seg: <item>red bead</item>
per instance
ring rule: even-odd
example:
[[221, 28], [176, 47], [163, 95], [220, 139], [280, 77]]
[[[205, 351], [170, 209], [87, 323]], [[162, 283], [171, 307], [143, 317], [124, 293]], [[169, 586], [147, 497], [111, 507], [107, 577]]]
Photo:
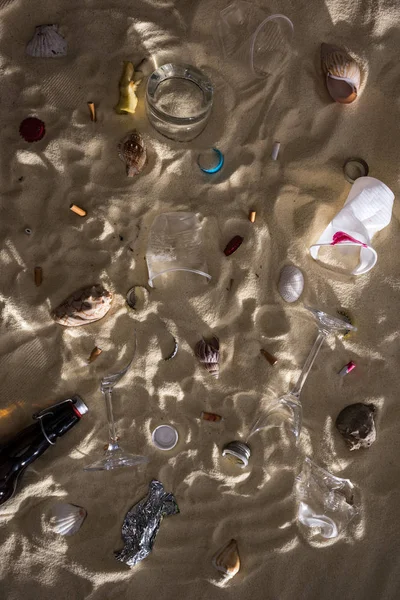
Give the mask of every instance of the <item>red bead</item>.
[[39, 119], [35, 117], [29, 117], [24, 119], [20, 125], [19, 131], [21, 136], [28, 142], [33, 142], [41, 140], [45, 134], [45, 126], [44, 122]]
[[233, 238], [229, 242], [224, 250], [224, 255], [228, 256], [235, 252], [239, 247], [242, 243], [244, 238], [238, 235]]

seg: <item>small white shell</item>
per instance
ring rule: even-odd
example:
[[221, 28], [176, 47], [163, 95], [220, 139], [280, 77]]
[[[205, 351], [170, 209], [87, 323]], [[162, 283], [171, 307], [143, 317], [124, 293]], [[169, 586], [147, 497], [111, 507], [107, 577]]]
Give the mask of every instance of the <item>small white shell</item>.
[[73, 535], [78, 531], [87, 515], [87, 511], [83, 508], [78, 506], [66, 503], [58, 503], [52, 508], [50, 522], [50, 526], [54, 532], [63, 535]]
[[304, 286], [304, 277], [300, 269], [292, 265], [287, 265], [281, 271], [278, 286], [279, 293], [286, 302], [291, 303], [297, 301], [303, 292]]
[[35, 32], [32, 38], [28, 43], [26, 47], [26, 54], [33, 57], [44, 58], [55, 58], [67, 55], [67, 42], [58, 32], [58, 25], [40, 25], [35, 28]]

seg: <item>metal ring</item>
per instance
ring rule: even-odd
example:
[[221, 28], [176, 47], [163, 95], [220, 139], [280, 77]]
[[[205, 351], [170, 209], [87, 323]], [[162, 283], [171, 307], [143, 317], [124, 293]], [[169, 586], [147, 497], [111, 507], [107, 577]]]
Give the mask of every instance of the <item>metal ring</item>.
[[49, 438], [44, 428], [43, 421], [43, 417], [38, 417], [38, 419], [40, 423], [42, 431], [43, 434], [45, 438], [51, 445], [55, 445], [55, 442], [52, 442]]

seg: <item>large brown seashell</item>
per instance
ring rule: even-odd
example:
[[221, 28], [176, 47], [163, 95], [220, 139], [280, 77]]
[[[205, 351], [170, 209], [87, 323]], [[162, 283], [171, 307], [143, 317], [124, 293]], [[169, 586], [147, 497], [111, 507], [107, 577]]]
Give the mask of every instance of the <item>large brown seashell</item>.
[[120, 142], [118, 145], [118, 151], [119, 157], [126, 165], [127, 176], [132, 177], [140, 173], [145, 166], [147, 159], [147, 154], [143, 139], [139, 132], [135, 130], [126, 135]]
[[339, 414], [335, 423], [338, 430], [344, 438], [349, 447], [350, 451], [362, 448], [368, 448], [376, 439], [376, 432], [374, 418], [374, 414], [376, 410], [375, 406], [371, 404], [355, 403], [344, 408]]
[[112, 294], [108, 291], [99, 283], [94, 285], [82, 288], [76, 291], [63, 302], [52, 312], [52, 316], [56, 322], [64, 326], [70, 326], [75, 327], [91, 323], [97, 321], [105, 316], [110, 308], [112, 300]]
[[360, 68], [353, 58], [344, 50], [338, 47], [327, 44], [321, 44], [321, 58], [323, 71], [326, 76], [326, 85], [329, 93], [333, 100], [340, 103], [348, 104], [353, 102], [357, 97], [361, 79]]
[[204, 339], [204, 338], [197, 343], [195, 349], [195, 353], [199, 360], [213, 377], [217, 379], [219, 378], [219, 339], [215, 336], [208, 341]]
[[232, 539], [227, 543], [214, 555], [212, 562], [213, 566], [222, 574], [225, 579], [229, 579], [236, 575], [240, 569], [240, 558], [238, 550], [238, 546], [236, 540]]

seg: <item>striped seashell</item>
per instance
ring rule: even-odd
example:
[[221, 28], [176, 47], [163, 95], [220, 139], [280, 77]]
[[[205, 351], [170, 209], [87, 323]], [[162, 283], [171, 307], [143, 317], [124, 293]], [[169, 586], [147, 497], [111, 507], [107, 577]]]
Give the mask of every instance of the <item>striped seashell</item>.
[[87, 515], [87, 511], [81, 507], [67, 503], [58, 503], [53, 507], [50, 522], [50, 526], [54, 532], [63, 535], [72, 535], [78, 531]]
[[303, 292], [304, 286], [304, 277], [300, 269], [292, 265], [287, 265], [281, 271], [278, 286], [279, 293], [286, 302], [291, 303], [297, 301]]
[[222, 547], [213, 557], [212, 562], [213, 566], [220, 572], [223, 578], [227, 580], [230, 579], [238, 573], [240, 569], [240, 558], [236, 539], [232, 539]]
[[195, 353], [199, 360], [213, 377], [217, 379], [219, 378], [219, 342], [218, 338], [214, 336], [211, 340], [207, 341], [204, 338], [197, 343], [195, 349]]
[[55, 321], [61, 325], [66, 326], [79, 326], [95, 322], [104, 317], [110, 309], [113, 296], [100, 284], [82, 288], [78, 290], [71, 295], [52, 312], [52, 316]]
[[65, 56], [67, 55], [67, 42], [58, 31], [58, 25], [54, 24], [49, 25], [41, 25], [36, 27], [35, 32], [32, 38], [28, 43], [26, 47], [26, 54], [32, 57], [43, 58], [55, 58]]
[[360, 68], [354, 59], [344, 50], [338, 47], [327, 44], [321, 44], [321, 59], [323, 72], [326, 76], [326, 85], [329, 93], [336, 102], [347, 104], [352, 103], [357, 97], [360, 86], [361, 78]]

